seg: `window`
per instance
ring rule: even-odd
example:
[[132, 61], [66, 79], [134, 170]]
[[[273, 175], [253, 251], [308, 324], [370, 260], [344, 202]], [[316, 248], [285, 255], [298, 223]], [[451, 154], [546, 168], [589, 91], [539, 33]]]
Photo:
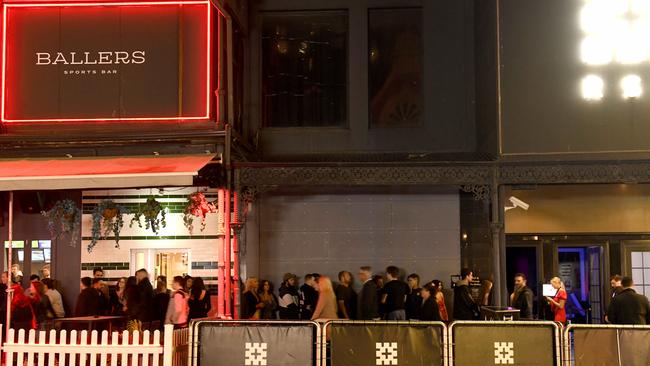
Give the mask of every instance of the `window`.
[[423, 118], [422, 71], [422, 20], [421, 8], [402, 8], [400, 9], [371, 9], [368, 14], [369, 34], [368, 60], [369, 64], [369, 111], [370, 127], [397, 127], [412, 126], [420, 124]]
[[346, 124], [347, 116], [347, 40], [348, 19], [347, 13], [343, 11], [325, 11], [321, 12], [297, 12], [267, 13], [263, 16], [262, 35], [262, 82], [263, 124], [267, 127], [321, 127], [342, 126]]
[[650, 295], [650, 252], [646, 251], [631, 251], [631, 260], [632, 276], [635, 287], [638, 293], [643, 294], [647, 296]]

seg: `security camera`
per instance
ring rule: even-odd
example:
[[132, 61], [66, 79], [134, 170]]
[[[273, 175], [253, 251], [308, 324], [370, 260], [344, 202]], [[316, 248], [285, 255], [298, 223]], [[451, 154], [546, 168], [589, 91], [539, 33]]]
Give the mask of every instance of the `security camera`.
[[530, 205], [523, 201], [513, 196], [512, 195], [509, 199], [510, 203], [511, 202], [514, 207], [519, 207], [523, 209], [524, 210], [528, 210], [530, 206]]

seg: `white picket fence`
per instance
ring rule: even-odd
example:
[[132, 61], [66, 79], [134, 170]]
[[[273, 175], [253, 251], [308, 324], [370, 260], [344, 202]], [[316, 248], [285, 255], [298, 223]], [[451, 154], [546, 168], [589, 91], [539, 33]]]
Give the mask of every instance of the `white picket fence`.
[[174, 351], [174, 338], [179, 338], [178, 344], [182, 342], [182, 333], [173, 330], [173, 325], [166, 325], [162, 344], [161, 333], [158, 329], [152, 333], [148, 331], [130, 333], [126, 331], [119, 333], [114, 331], [111, 335], [106, 331], [101, 332], [101, 338], [96, 330], [89, 334], [86, 330], [79, 332], [75, 330], [68, 332], [64, 330], [58, 331], [52, 330], [48, 332], [31, 330], [27, 333], [23, 330], [16, 331], [9, 329], [7, 340], [2, 347], [7, 366], [37, 366], [97, 366], [118, 366], [172, 366]]

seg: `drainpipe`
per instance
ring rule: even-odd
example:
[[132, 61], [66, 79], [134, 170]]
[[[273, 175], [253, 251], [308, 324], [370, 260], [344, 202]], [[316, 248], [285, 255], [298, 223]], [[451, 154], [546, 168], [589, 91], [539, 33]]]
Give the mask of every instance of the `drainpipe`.
[[223, 256], [224, 238], [225, 232], [224, 228], [225, 198], [224, 189], [220, 188], [218, 191], [218, 229], [217, 252], [218, 272], [217, 270], [218, 278], [218, 294], [217, 317], [222, 317], [224, 313], [224, 260]]
[[11, 268], [12, 264], [13, 224], [13, 208], [14, 192], [10, 190], [9, 195], [8, 218], [8, 239], [9, 243], [8, 248], [7, 268], [8, 276], [8, 284], [6, 302], [6, 321], [5, 325], [6, 333], [4, 333], [8, 335], [10, 327], [11, 313], [11, 306], [13, 291], [11, 288], [12, 284]]
[[225, 289], [224, 293], [225, 297], [225, 316], [228, 318], [232, 318], [231, 305], [231, 217], [230, 190], [226, 188], [225, 192], [224, 231], [225, 236], [224, 238], [225, 244], [223, 248], [224, 252], [223, 256], [225, 265], [224, 272], [224, 279]]
[[233, 289], [232, 293], [233, 305], [233, 319], [239, 319], [239, 296], [240, 290], [239, 286], [240, 282], [239, 275], [239, 245], [238, 241], [241, 231], [241, 225], [239, 219], [239, 195], [236, 189], [233, 193], [233, 220], [232, 224], [233, 230], [232, 248], [233, 252]]

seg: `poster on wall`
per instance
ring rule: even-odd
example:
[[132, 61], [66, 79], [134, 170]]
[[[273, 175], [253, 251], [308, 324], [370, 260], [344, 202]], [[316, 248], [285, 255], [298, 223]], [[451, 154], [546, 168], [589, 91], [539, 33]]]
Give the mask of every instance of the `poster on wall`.
[[211, 84], [211, 4], [207, 1], [173, 1], [169, 2], [105, 3], [4, 4], [2, 103], [2, 122], [12, 122], [182, 120], [206, 120], [210, 118]]

